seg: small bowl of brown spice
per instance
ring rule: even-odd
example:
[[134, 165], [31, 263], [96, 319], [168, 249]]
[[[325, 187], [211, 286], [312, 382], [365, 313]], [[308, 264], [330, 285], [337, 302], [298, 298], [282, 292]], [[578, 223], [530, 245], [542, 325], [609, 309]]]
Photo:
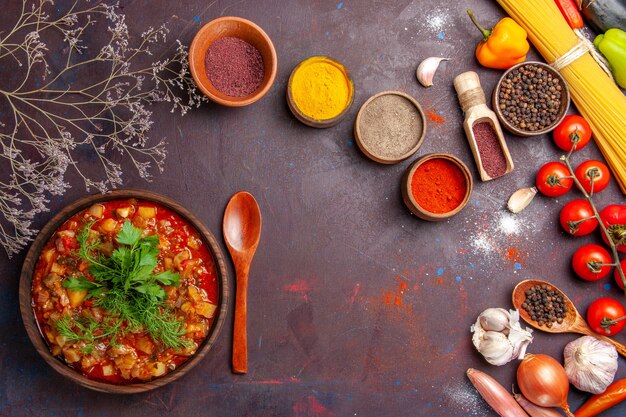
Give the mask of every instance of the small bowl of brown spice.
[[492, 100], [493, 108], [502, 124], [507, 130], [516, 135], [526, 137], [540, 135], [551, 131], [560, 123], [565, 116], [569, 107], [570, 97], [566, 81], [557, 71], [545, 63], [529, 61], [518, 64], [507, 70], [502, 76], [494, 89]]
[[269, 90], [275, 79], [277, 71], [277, 57], [275, 48], [269, 36], [256, 24], [243, 18], [226, 16], [215, 19], [206, 24], [198, 31], [191, 44], [189, 51], [190, 70], [195, 82], [199, 88], [209, 99], [225, 106], [236, 107], [248, 105], [261, 99]]
[[422, 144], [426, 130], [426, 123], [425, 116], [418, 102], [412, 97], [400, 91], [384, 91], [369, 98], [361, 107], [357, 115], [354, 126], [354, 135], [358, 146], [367, 157], [377, 162], [385, 164], [394, 164], [406, 159], [415, 153]]

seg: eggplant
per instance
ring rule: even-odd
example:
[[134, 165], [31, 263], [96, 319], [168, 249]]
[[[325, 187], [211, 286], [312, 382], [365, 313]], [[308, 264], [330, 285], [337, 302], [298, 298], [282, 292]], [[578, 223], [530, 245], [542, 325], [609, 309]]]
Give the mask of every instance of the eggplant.
[[612, 28], [617, 28], [626, 31], [626, 0], [581, 0], [577, 0], [581, 7], [581, 11], [587, 23], [598, 33], [603, 33]]

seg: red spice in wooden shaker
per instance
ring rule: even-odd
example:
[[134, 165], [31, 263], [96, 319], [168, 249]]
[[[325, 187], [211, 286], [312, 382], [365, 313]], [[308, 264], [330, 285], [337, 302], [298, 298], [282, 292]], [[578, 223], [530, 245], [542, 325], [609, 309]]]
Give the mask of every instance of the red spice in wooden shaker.
[[478, 122], [471, 127], [474, 134], [484, 170], [486, 171], [489, 176], [493, 178], [501, 176], [506, 172], [507, 166], [507, 162], [496, 133], [492, 125], [488, 122]]
[[465, 176], [459, 167], [451, 161], [441, 158], [434, 158], [424, 162], [417, 167], [411, 179], [411, 192], [414, 198], [420, 207], [429, 212], [438, 214], [447, 213], [455, 209], [462, 203], [467, 191], [467, 184]]
[[226, 37], [215, 40], [208, 48], [205, 57], [205, 73], [215, 88], [227, 96], [236, 97], [246, 97], [253, 93], [260, 85], [264, 77], [264, 68], [263, 59], [258, 49], [244, 40], [234, 37]]

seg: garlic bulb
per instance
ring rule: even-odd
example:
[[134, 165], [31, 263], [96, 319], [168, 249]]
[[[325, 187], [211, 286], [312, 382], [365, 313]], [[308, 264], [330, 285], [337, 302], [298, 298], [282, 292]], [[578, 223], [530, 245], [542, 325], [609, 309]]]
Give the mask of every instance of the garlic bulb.
[[516, 310], [508, 310], [500, 308], [488, 308], [479, 315], [475, 324], [472, 325], [470, 329], [473, 334], [472, 341], [477, 350], [484, 356], [488, 363], [499, 366], [507, 363], [516, 358], [521, 359], [524, 357], [527, 346], [533, 339], [531, 329], [522, 329], [519, 322], [519, 312]]
[[583, 336], [567, 344], [564, 350], [564, 366], [569, 380], [574, 386], [580, 390], [595, 394], [599, 394], [605, 391], [608, 386], [613, 380], [618, 367], [618, 355], [615, 347], [607, 342], [599, 340], [591, 336]]
[[445, 60], [449, 60], [449, 58], [429, 57], [422, 61], [419, 65], [416, 72], [416, 76], [418, 80], [424, 87], [428, 87], [433, 85], [433, 81], [434, 75], [441, 61]]

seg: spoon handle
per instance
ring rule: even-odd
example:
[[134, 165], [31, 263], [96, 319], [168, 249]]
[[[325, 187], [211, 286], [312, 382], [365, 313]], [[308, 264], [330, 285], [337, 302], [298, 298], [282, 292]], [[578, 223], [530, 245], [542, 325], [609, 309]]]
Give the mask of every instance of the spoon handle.
[[248, 278], [248, 268], [241, 268], [241, 270], [236, 270], [236, 296], [235, 305], [234, 324], [233, 343], [232, 362], [233, 372], [239, 374], [247, 373], [248, 367], [247, 344], [247, 300]]

